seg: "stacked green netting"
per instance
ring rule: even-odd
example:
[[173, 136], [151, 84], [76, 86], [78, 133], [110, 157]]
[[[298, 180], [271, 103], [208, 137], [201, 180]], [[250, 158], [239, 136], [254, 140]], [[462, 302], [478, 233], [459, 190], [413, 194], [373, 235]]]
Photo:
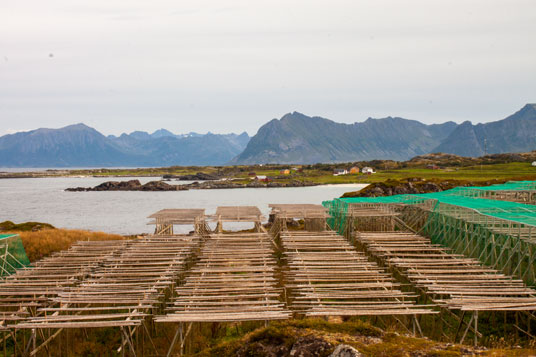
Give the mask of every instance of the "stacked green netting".
[[474, 210], [479, 213], [497, 218], [516, 222], [533, 226], [536, 226], [536, 206], [532, 205], [514, 202], [462, 196], [451, 194], [449, 191], [427, 194], [415, 195], [428, 199], [434, 199], [441, 203], [444, 203]]
[[332, 228], [340, 232], [344, 231], [347, 217], [348, 205], [354, 203], [379, 203], [404, 204], [408, 205], [419, 204], [429, 200], [434, 200], [438, 203], [443, 203], [460, 207], [471, 209], [481, 214], [489, 216], [532, 226], [536, 226], [536, 206], [532, 205], [514, 202], [480, 198], [479, 190], [532, 190], [536, 189], [536, 181], [519, 181], [517, 182], [508, 182], [504, 184], [485, 187], [459, 187], [449, 190], [441, 192], [424, 194], [409, 194], [379, 197], [371, 197], [337, 198], [331, 201], [326, 201], [322, 204], [329, 209], [329, 212], [332, 216], [329, 223]]
[[478, 186], [466, 187], [459, 187], [443, 192], [448, 192], [449, 194], [454, 195], [470, 197], [482, 197], [485, 192], [490, 192], [498, 191], [496, 192], [507, 191], [532, 191], [536, 190], [536, 181], [510, 181], [503, 184], [498, 184], [487, 186], [482, 187]]
[[419, 204], [427, 200], [414, 195], [393, 195], [395, 196], [373, 197], [337, 198], [331, 201], [325, 201], [322, 203], [324, 207], [328, 208], [328, 213], [332, 216], [328, 220], [328, 225], [340, 234], [344, 234], [348, 217], [347, 213], [349, 204], [356, 203], [372, 203], [395, 204]]
[[13, 234], [0, 234], [0, 278], [14, 273], [18, 269], [28, 266], [30, 262], [27, 256], [20, 236]]
[[342, 234], [346, 224], [347, 214], [347, 207], [348, 207], [347, 203], [339, 199], [335, 199], [331, 201], [326, 201], [322, 202], [323, 206], [327, 208], [328, 212], [331, 217], [326, 220], [330, 228]]
[[499, 184], [483, 187], [473, 187], [475, 188], [483, 190], [501, 191], [502, 190], [519, 190], [517, 191], [524, 190], [536, 190], [536, 181], [510, 181], [503, 184]]

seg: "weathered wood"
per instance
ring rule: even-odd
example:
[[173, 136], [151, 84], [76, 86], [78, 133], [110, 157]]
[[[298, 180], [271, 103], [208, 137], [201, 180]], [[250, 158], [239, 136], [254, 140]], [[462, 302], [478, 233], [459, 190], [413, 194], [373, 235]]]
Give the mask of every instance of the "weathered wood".
[[[465, 258], [461, 255], [449, 253], [449, 249], [439, 249], [426, 238], [412, 233], [388, 232], [355, 232], [354, 237], [357, 242], [365, 247], [370, 254], [382, 260], [408, 278], [413, 284], [431, 297], [435, 302], [448, 309], [467, 311], [527, 311], [536, 309], [536, 290], [528, 288], [520, 279], [514, 279], [494, 269], [484, 266], [476, 259]], [[425, 253], [409, 257], [404, 254], [409, 251]]]
[[266, 233], [211, 235], [202, 249], [196, 264], [186, 275], [184, 284], [175, 289], [176, 295], [173, 305], [167, 307], [167, 315], [155, 317], [157, 322], [212, 322], [286, 319], [290, 317], [290, 313], [279, 299], [282, 291], [276, 287], [277, 281], [274, 276], [276, 264], [273, 254], [271, 239]]
[[[184, 270], [184, 265], [201, 239], [199, 236], [151, 236], [146, 238], [119, 242], [115, 250], [113, 241], [109, 246], [101, 243], [97, 244], [78, 243], [74, 245], [70, 250], [76, 258], [71, 260], [71, 254], [64, 252], [42, 262], [34, 269], [25, 270], [0, 286], [0, 295], [11, 296], [27, 296], [31, 294], [44, 297], [36, 316], [25, 316], [24, 320], [13, 326], [18, 329], [51, 328], [81, 328], [138, 326], [145, 317], [152, 313], [152, 309], [163, 301], [165, 294]], [[50, 285], [50, 273], [56, 277], [55, 286]], [[59, 267], [55, 270], [61, 271], [65, 270], [67, 274], [53, 274], [55, 265]], [[45, 287], [39, 285], [40, 278], [44, 281]], [[79, 251], [88, 248], [84, 254]]]
[[173, 235], [173, 225], [191, 225], [194, 227], [194, 231], [198, 234], [204, 234], [206, 229], [205, 209], [163, 209], [147, 217], [155, 220], [148, 223], [150, 225], [155, 225], [155, 235], [164, 235], [168, 234]]
[[216, 213], [212, 217], [221, 222], [254, 222], [261, 221], [263, 218], [261, 212], [258, 207], [254, 206], [220, 206], [216, 208]]
[[414, 294], [406, 294], [399, 290], [393, 279], [374, 263], [367, 260], [364, 254], [357, 252], [344, 238], [330, 231], [324, 232], [293, 232], [280, 233], [281, 242], [289, 269], [285, 273], [286, 286], [290, 291], [291, 309], [308, 316], [344, 315], [353, 316], [430, 314], [435, 312], [426, 306], [415, 305]]

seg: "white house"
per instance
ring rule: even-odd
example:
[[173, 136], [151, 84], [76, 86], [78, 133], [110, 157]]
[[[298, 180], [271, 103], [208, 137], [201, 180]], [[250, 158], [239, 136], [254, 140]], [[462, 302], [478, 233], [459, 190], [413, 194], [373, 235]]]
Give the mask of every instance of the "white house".
[[536, 166], [536, 161], [534, 161], [533, 163], [532, 161], [532, 166]]
[[364, 167], [361, 171], [362, 173], [367, 174], [371, 174], [375, 173], [374, 169], [370, 167]]
[[346, 169], [335, 169], [333, 173], [334, 176], [344, 175], [348, 174], [348, 170]]

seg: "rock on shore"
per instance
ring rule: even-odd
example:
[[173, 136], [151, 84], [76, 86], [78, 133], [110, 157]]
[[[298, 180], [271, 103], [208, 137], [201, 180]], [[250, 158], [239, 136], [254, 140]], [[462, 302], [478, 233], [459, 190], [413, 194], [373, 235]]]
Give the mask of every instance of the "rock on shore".
[[401, 194], [417, 194], [439, 192], [457, 187], [478, 186], [488, 186], [493, 184], [504, 183], [505, 180], [492, 180], [480, 182], [457, 180], [446, 180], [442, 181], [434, 180], [427, 180], [419, 178], [409, 178], [401, 181], [389, 179], [383, 182], [373, 183], [359, 191], [349, 192], [345, 193], [342, 197], [376, 197], [389, 196]]

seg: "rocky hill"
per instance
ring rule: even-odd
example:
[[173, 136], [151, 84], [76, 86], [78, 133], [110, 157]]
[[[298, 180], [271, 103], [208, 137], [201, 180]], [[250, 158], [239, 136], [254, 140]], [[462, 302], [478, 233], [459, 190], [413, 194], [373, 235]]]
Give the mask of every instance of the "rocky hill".
[[474, 347], [444, 342], [439, 342], [429, 338], [419, 338], [397, 332], [392, 330], [388, 332], [353, 318], [343, 322], [330, 322], [318, 319], [291, 320], [282, 322], [272, 322], [268, 327], [258, 328], [238, 338], [230, 338], [226, 335], [224, 341], [194, 354], [199, 357], [209, 357], [213, 356], [228, 357], [268, 356], [334, 357], [391, 356], [466, 356], [485, 355], [489, 356], [520, 355], [530, 355], [534, 353], [534, 349], [509, 347], [505, 349], [490, 349], [483, 347]]
[[479, 157], [466, 157], [454, 154], [438, 153], [433, 153], [414, 157], [409, 160], [398, 164], [402, 167], [425, 167], [429, 165], [444, 166], [470, 166], [484, 164], [496, 164], [516, 162], [531, 162], [536, 161], [536, 150], [529, 152], [505, 153], [495, 154], [491, 154]]
[[358, 191], [348, 192], [342, 195], [343, 198], [354, 197], [378, 197], [409, 194], [420, 194], [445, 191], [457, 187], [482, 186], [488, 186], [505, 182], [508, 180], [502, 180], [496, 179], [484, 181], [452, 180], [429, 180], [418, 178], [407, 178], [409, 179], [399, 180], [389, 179], [383, 182], [379, 182], [370, 184], [366, 187]]

